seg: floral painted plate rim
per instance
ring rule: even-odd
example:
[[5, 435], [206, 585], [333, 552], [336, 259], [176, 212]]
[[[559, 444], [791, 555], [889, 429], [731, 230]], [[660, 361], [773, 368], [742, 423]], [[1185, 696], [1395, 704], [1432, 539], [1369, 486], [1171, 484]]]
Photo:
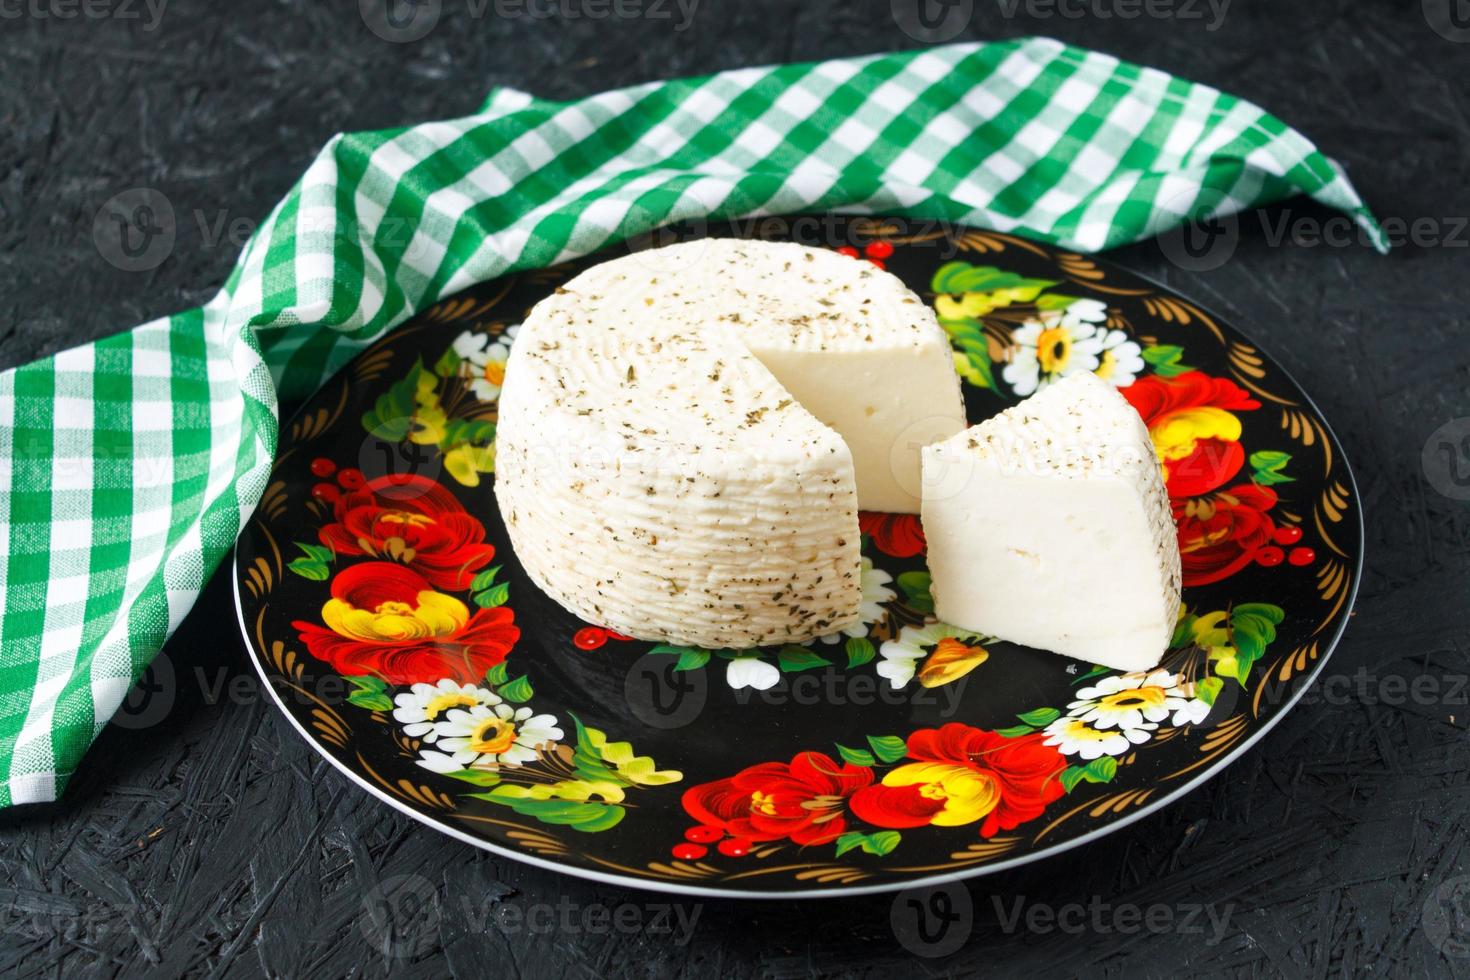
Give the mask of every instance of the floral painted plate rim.
[[[530, 848], [521, 849], [468, 832], [450, 823], [448, 819], [438, 817], [424, 808], [418, 808], [395, 796], [380, 785], [365, 776], [363, 772], [335, 754], [323, 742], [319, 734], [314, 734], [288, 703], [278, 683], [281, 679], [279, 671], [273, 674], [272, 668], [251, 635], [245, 605], [245, 588], [241, 564], [241, 553], [238, 548], [233, 566], [235, 584], [235, 598], [237, 617], [242, 633], [242, 637], [253, 663], [275, 702], [300, 735], [340, 771], [357, 784], [402, 813], [456, 839], [507, 858], [523, 862], [550, 870], [562, 872], [590, 880], [617, 885], [677, 894], [708, 897], [745, 898], [837, 897], [898, 891], [912, 888], [931, 887], [1016, 867], [1079, 847], [1123, 828], [1159, 810], [1182, 797], [1222, 770], [1232, 762], [1241, 757], [1274, 727], [1287, 713], [1291, 711], [1320, 672], [1341, 638], [1349, 620], [1361, 578], [1364, 553], [1363, 541], [1364, 529], [1362, 507], [1352, 470], [1342, 450], [1341, 445], [1318, 407], [1279, 363], [1265, 356], [1247, 335], [1234, 326], [1225, 326], [1225, 330], [1240, 340], [1249, 343], [1245, 348], [1250, 364], [1263, 373], [1251, 375], [1255, 377], [1264, 377], [1263, 367], [1267, 365], [1292, 389], [1297, 400], [1291, 404], [1300, 411], [1304, 426], [1315, 422], [1318, 437], [1323, 441], [1323, 447], [1329, 461], [1327, 467], [1328, 473], [1335, 475], [1340, 468], [1339, 484], [1346, 484], [1337, 488], [1341, 496], [1352, 503], [1351, 507], [1339, 503], [1341, 511], [1352, 511], [1356, 516], [1356, 553], [1350, 561], [1351, 568], [1344, 581], [1338, 580], [1342, 591], [1337, 597], [1338, 602], [1322, 626], [1335, 619], [1335, 624], [1330, 636], [1321, 637], [1313, 633], [1311, 658], [1303, 656], [1304, 647], [1297, 649], [1297, 659], [1301, 661], [1297, 670], [1284, 673], [1282, 682], [1293, 685], [1289, 695], [1284, 701], [1278, 701], [1275, 707], [1263, 718], [1258, 715], [1251, 722], [1255, 728], [1243, 738], [1232, 738], [1227, 741], [1225, 750], [1217, 755], [1199, 760], [1196, 764], [1199, 770], [1192, 776], [1160, 796], [1142, 799], [1129, 805], [1133, 807], [1130, 812], [1122, 813], [1127, 805], [1120, 805], [1110, 819], [1102, 820], [1098, 826], [1077, 835], [1056, 840], [1052, 843], [1037, 846], [1032, 849], [1022, 849], [1013, 855], [1002, 855], [983, 863], [973, 863], [934, 873], [901, 878], [890, 878], [867, 883], [861, 882], [860, 878], [843, 880], [840, 876], [829, 879], [840, 883], [832, 887], [809, 887], [758, 889], [739, 887], [738, 880], [725, 879], [725, 884], [699, 884], [685, 880], [671, 880], [660, 877], [641, 877], [633, 873], [608, 871], [534, 853]], [[1008, 244], [1046, 256], [1046, 261], [1064, 267], [1070, 262], [1077, 275], [1067, 278], [1071, 283], [1086, 288], [1091, 287], [1126, 295], [1127, 290], [1107, 289], [1101, 286], [1101, 281], [1109, 275], [1138, 284], [1146, 285], [1167, 303], [1182, 303], [1185, 309], [1193, 311], [1207, 322], [1224, 344], [1224, 337], [1220, 329], [1221, 322], [1207, 314], [1204, 309], [1180, 296], [1175, 290], [1137, 274], [1119, 269], [1109, 263], [1099, 262], [1089, 257], [1078, 256], [1012, 236], [962, 229], [949, 229], [942, 233], [957, 241], [966, 240], [971, 243], [966, 247], [985, 255], [991, 252], [1004, 252]], [[957, 290], [949, 297], [952, 309], [940, 310], [941, 316], [955, 341], [957, 351], [969, 353], [957, 353], [957, 366], [970, 382], [981, 386], [1000, 387], [995, 377], [1001, 372], [991, 369], [995, 366], [985, 350], [976, 350], [977, 346], [986, 347], [984, 331], [987, 325], [981, 323], [985, 318], [986, 313], [995, 311], [986, 307], [986, 303], [993, 302], [1000, 308], [1013, 303], [1024, 305], [1037, 299], [1034, 294], [1027, 298], [1027, 284], [1043, 281], [1039, 279], [1021, 279], [1022, 286], [1014, 286], [1014, 276], [1007, 288], [1017, 291], [1004, 294], [1004, 288], [982, 294], [987, 297], [986, 301], [960, 310], [959, 303], [967, 304], [977, 294], [971, 289]], [[933, 240], [934, 235], [926, 239], [919, 236], [913, 236], [908, 240], [893, 234], [893, 226], [884, 224], [885, 219], [843, 218], [838, 220], [843, 230], [847, 232], [858, 245], [867, 242], [867, 247], [860, 252], [855, 246], [843, 249], [859, 260], [866, 254], [868, 258], [881, 264], [893, 254], [893, 243], [901, 245]], [[1194, 370], [1177, 364], [1180, 359], [1179, 349], [1165, 344], [1166, 353], [1148, 362], [1160, 368], [1159, 375], [1173, 377], [1164, 373], [1165, 368], [1177, 369], [1175, 374]], [[1279, 460], [1266, 460], [1259, 465], [1253, 456], [1251, 461], [1268, 485], [1275, 480], [1289, 481], [1293, 479], [1281, 473], [1286, 463]], [[301, 425], [300, 421], [323, 394], [319, 393], [299, 409], [292, 419], [282, 425], [282, 443], [284, 449], [286, 441], [284, 437], [288, 424], [299, 433]], [[965, 337], [962, 321], [954, 317], [969, 316], [976, 327], [981, 329], [978, 345], [974, 336]], [[615, 733], [619, 737], [631, 737], [637, 741], [641, 736], [636, 728], [626, 728]], [[848, 751], [839, 745], [842, 759], [842, 771], [846, 772], [854, 761], [848, 757]], [[1249, 692], [1244, 679], [1253, 661], [1240, 668], [1240, 685], [1243, 692]], [[1017, 715], [1025, 724], [1016, 727], [1038, 736], [1043, 733], [1036, 729], [1025, 729], [1031, 723], [1026, 716]], [[1099, 322], [1095, 331], [1103, 336], [1110, 335], [1111, 320], [1105, 324]], [[880, 765], [873, 760], [872, 754], [858, 749], [857, 756], [866, 758], [867, 764], [875, 767]], [[1180, 314], [1177, 309], [1170, 312], [1167, 307], [1158, 319], [1169, 321]], [[581, 721], [573, 713], [572, 717], [577, 723], [579, 742], [585, 735]], [[1213, 679], [1210, 662], [1206, 661], [1203, 667], [1206, 681]], [[1068, 793], [1085, 778], [1079, 774], [1067, 788]], [[1017, 397], [1022, 393], [1018, 390], [1027, 383], [1023, 376], [1019, 384], [1013, 384]], [[955, 263], [941, 267], [931, 285], [939, 285], [939, 274]], [[760, 233], [770, 237], [787, 237], [778, 232], [774, 234], [767, 230]], [[594, 735], [606, 742], [606, 736], [596, 729], [590, 729]], [[862, 843], [861, 850], [869, 854], [880, 853], [869, 849], [867, 843]], [[1272, 564], [1279, 564], [1281, 560], [1280, 548], [1274, 548], [1277, 555]], [[1174, 732], [1187, 730], [1188, 724], [1181, 727], [1176, 719]], [[998, 270], [990, 266], [984, 266], [979, 269], [995, 274]], [[1227, 479], [1214, 487], [1212, 491], [1224, 492], [1223, 484]], [[1286, 428], [1288, 416], [1283, 408], [1282, 428]], [[1269, 673], [1274, 672], [1281, 661], [1271, 662]], [[986, 655], [983, 647], [977, 647], [981, 652], [981, 657], [976, 663], [982, 663]], [[940, 297], [946, 292], [935, 289], [937, 307]], [[803, 756], [815, 755], [813, 751], [809, 749], [797, 754]], [[1258, 702], [1264, 687], [1264, 679], [1256, 694]], [[1339, 468], [1331, 466], [1334, 451]], [[1184, 313], [1181, 318], [1185, 324], [1189, 321], [1189, 313]], [[989, 352], [994, 353], [994, 341], [989, 341]], [[1313, 443], [1311, 437], [1307, 437], [1303, 443], [1309, 446]], [[415, 320], [428, 316], [433, 311], [426, 311]], [[1002, 735], [1005, 731], [984, 733], [988, 735]], [[977, 268], [970, 264], [965, 271], [972, 272]], [[1275, 528], [1268, 516], [1266, 523], [1268, 527]], [[1223, 622], [1226, 629], [1231, 626], [1228, 618]], [[870, 735], [869, 739], [876, 751], [878, 747]], [[1011, 377], [1008, 363], [1006, 377], [1009, 382]], [[513, 279], [504, 291], [508, 292], [515, 281]], [[1149, 351], [1158, 351], [1158, 345], [1150, 346]], [[1233, 656], [1236, 651], [1234, 646], [1227, 648]], [[987, 282], [993, 284], [998, 281], [992, 276]], [[1085, 782], [1100, 781], [1087, 776]], [[1275, 506], [1274, 492], [1269, 507]], [[507, 677], [503, 673], [498, 679], [503, 682]], [[839, 844], [838, 857], [843, 853], [841, 844]], [[970, 284], [978, 285], [980, 281], [972, 279]], [[751, 226], [747, 225], [745, 233], [750, 234]], [[456, 298], [452, 298], [444, 304], [454, 303]], [[1198, 690], [1191, 681], [1190, 690]], [[1081, 809], [1097, 801], [1088, 801]], [[651, 763], [652, 759], [634, 760]], [[1063, 297], [1075, 302], [1077, 297]], [[893, 824], [877, 824], [877, 826], [896, 826]], [[1294, 523], [1282, 527], [1294, 527], [1299, 526]], [[330, 560], [335, 561], [338, 556], [334, 553]], [[1058, 321], [1053, 319], [1045, 322], [1054, 324]], [[1329, 600], [1334, 597], [1324, 594], [1324, 598]], [[1184, 775], [1186, 770], [1171, 775]], [[1305, 523], [1303, 517], [1293, 519]], [[1242, 728], [1248, 723], [1243, 719], [1241, 723]], [[366, 764], [359, 751], [359, 760]], [[382, 340], [370, 350], [381, 346]], [[1299, 669], [1308, 667], [1307, 659], [1311, 661], [1309, 669]], [[345, 401], [347, 391], [344, 387], [343, 396]], [[1259, 564], [1266, 565], [1266, 561], [1260, 559]], [[1114, 753], [1101, 757], [1106, 760]], [[1320, 530], [1321, 516], [1317, 515]], [[984, 309], [984, 312], [976, 313], [976, 309]], [[1173, 351], [1171, 360], [1167, 351]], [[955, 323], [961, 323], [961, 327], [954, 327]], [[251, 522], [252, 526], [257, 518], [253, 517]], [[1041, 305], [1037, 303], [1037, 310], [1042, 309]], [[1050, 287], [1040, 289], [1044, 293]], [[1237, 440], [1241, 439], [1237, 428]], [[1319, 579], [1319, 591], [1323, 591]], [[967, 373], [966, 356], [969, 360]], [[1089, 331], [1093, 328], [1083, 324]], [[1234, 634], [1229, 639], [1234, 643]], [[792, 764], [796, 763], [797, 759], [793, 757]], [[674, 776], [683, 776], [675, 771]], [[1042, 314], [1042, 320], [1046, 319], [1046, 314]], [[1211, 694], [1211, 705], [1215, 695]], [[708, 848], [697, 848], [703, 852]], [[1296, 549], [1301, 552], [1310, 549]], [[1211, 651], [1221, 649], [1215, 646]], [[898, 824], [905, 827], [912, 824]], [[1025, 372], [1017, 372], [1018, 377]], [[329, 386], [325, 386], [322, 391], [326, 391]], [[1257, 394], [1267, 394], [1258, 390]], [[1277, 453], [1264, 455], [1284, 455]], [[491, 690], [501, 690], [492, 686]], [[1113, 773], [1118, 768], [1114, 764]], [[260, 636], [262, 644], [265, 637]], [[727, 835], [734, 832], [726, 830]], [[582, 265], [588, 260], [581, 260]], [[947, 312], [951, 319], [946, 319]], [[1263, 651], [1256, 656], [1263, 656]], [[858, 845], [852, 844], [848, 849]], [[1114, 778], [1111, 774], [1106, 778]], [[694, 858], [696, 864], [701, 863]], [[895, 838], [900, 835], [893, 833]], [[1113, 341], [1115, 347], [1118, 341]], [[654, 867], [651, 861], [649, 867]], [[1254, 407], [1259, 408], [1258, 402]]]

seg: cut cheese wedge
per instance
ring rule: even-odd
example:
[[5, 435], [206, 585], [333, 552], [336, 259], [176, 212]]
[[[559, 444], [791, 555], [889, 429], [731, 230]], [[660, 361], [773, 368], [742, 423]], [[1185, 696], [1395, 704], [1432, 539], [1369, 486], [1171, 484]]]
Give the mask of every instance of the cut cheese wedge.
[[1180, 603], [1180, 559], [1175, 528], [1158, 461], [1141, 417], [1111, 385], [1088, 372], [1065, 378], [997, 416], [923, 452], [924, 499], [922, 512], [937, 617], [956, 626], [1123, 671], [1143, 670], [1157, 665], [1173, 633]]
[[918, 512], [921, 445], [964, 429], [963, 406], [949, 342], [930, 310], [896, 278], [866, 262], [793, 244], [708, 240], [667, 247], [655, 262], [640, 252], [592, 267], [535, 307], [517, 333], [498, 406], [496, 497], [517, 557], [539, 588], [580, 617], [637, 638], [717, 648], [800, 642], [855, 623], [861, 600], [858, 508]]

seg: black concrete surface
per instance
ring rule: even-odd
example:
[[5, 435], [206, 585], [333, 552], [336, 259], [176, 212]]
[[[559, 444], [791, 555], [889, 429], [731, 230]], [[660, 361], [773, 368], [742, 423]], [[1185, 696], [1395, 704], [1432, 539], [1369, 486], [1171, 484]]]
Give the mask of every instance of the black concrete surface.
[[[1210, 976], [1445, 975], [1470, 973], [1469, 781], [1470, 509], [1449, 458], [1431, 471], [1441, 425], [1470, 415], [1470, 10], [1462, 0], [1241, 0], [1212, 6], [1203, 0], [976, 0], [965, 38], [1049, 34], [1209, 83], [1261, 103], [1308, 134], [1345, 167], [1378, 214], [1415, 232], [1387, 258], [1341, 236], [1314, 236], [1333, 215], [1298, 201], [1244, 218], [1237, 251], [1218, 269], [1182, 270], [1149, 243], [1111, 256], [1194, 297], [1250, 332], [1295, 375], [1333, 423], [1354, 464], [1368, 516], [1366, 573], [1354, 621], [1314, 698], [1217, 779], [1178, 804], [1109, 838], [1038, 865], [972, 882], [968, 941], [942, 959], [891, 925], [889, 897], [759, 904], [670, 898], [584, 882], [477, 852], [396, 815], [332, 771], [260, 696], [238, 640], [228, 582], [218, 577], [167, 649], [172, 672], [148, 721], [108, 726], [61, 804], [0, 814], [0, 971], [12, 976], [179, 975], [549, 977], [576, 976]], [[228, 271], [242, 239], [333, 133], [464, 114], [498, 83], [563, 98], [626, 83], [751, 64], [915, 47], [885, 3], [700, 1], [686, 31], [676, 3], [664, 18], [569, 19], [598, 5], [574, 0], [546, 19], [547, 3], [446, 5], [438, 27], [416, 43], [387, 43], [368, 30], [355, 2], [0, 0], [0, 366], [10, 366], [206, 300]], [[134, 186], [161, 190], [181, 218], [174, 251], [157, 269], [125, 273], [100, 255], [91, 225], [104, 200]], [[1127, 910], [1167, 909], [1139, 929]], [[592, 909], [628, 907], [608, 924]]]

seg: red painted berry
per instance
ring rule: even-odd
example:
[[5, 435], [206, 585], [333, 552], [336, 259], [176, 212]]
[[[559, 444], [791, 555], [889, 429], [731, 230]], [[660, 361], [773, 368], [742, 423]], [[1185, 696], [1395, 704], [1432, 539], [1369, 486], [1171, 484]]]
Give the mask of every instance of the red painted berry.
[[699, 860], [706, 856], [709, 848], [699, 844], [689, 843], [683, 843], [672, 847], [672, 854], [676, 859], [685, 860]]
[[336, 470], [336, 463], [329, 458], [319, 457], [310, 462], [310, 471], [313, 475], [322, 478], [330, 477]]
[[1303, 533], [1300, 527], [1288, 525], [1279, 528], [1275, 530], [1273, 537], [1274, 542], [1279, 545], [1286, 546], [1295, 544], [1302, 539]]
[[717, 848], [720, 853], [728, 857], [741, 857], [749, 853], [753, 843], [749, 840], [742, 838], [729, 838], [719, 842]]
[[337, 487], [329, 483], [319, 483], [314, 486], [312, 490], [312, 496], [329, 504], [335, 504], [340, 497], [340, 492]]
[[868, 259], [869, 262], [881, 270], [886, 270], [886, 263], [878, 259]]
[[600, 627], [587, 627], [577, 631], [574, 635], [573, 642], [576, 647], [583, 650], [591, 650], [599, 648], [604, 645], [607, 639], [607, 631]]
[[894, 246], [889, 242], [880, 240], [869, 243], [864, 250], [864, 255], [870, 259], [884, 260], [892, 256], [894, 252]]
[[1282, 563], [1284, 556], [1282, 549], [1275, 546], [1266, 546], [1260, 548], [1256, 553], [1255, 559], [1258, 564], [1267, 567], [1273, 567]]
[[621, 641], [631, 641], [633, 637], [619, 633], [610, 629], [606, 629], [605, 631], [608, 638]]
[[723, 830], [716, 826], [702, 825], [686, 829], [685, 836], [688, 841], [700, 844], [707, 844], [719, 840], [723, 835]]
[[856, 248], [851, 246], [843, 246], [836, 249], [837, 253], [850, 257], [855, 258], [859, 257], [860, 254]]
[[1300, 567], [1312, 564], [1315, 560], [1315, 553], [1313, 549], [1309, 547], [1299, 547], [1293, 549], [1290, 553], [1288, 559], [1291, 565]]
[[350, 490], [356, 490], [365, 486], [366, 480], [361, 471], [355, 468], [348, 468], [340, 471], [337, 475], [338, 483], [344, 488]]

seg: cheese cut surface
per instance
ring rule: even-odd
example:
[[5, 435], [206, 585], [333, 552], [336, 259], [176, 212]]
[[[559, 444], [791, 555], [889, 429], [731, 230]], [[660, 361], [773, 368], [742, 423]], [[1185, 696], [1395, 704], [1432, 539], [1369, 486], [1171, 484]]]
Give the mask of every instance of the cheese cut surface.
[[515, 337], [500, 398], [496, 450], [496, 497], [517, 557], [538, 586], [578, 616], [641, 639], [733, 648], [804, 641], [856, 622], [861, 598], [858, 508], [918, 511], [921, 443], [963, 429], [962, 400], [947, 338], [929, 310], [896, 278], [868, 263], [797, 245], [716, 239], [667, 247], [653, 263], [641, 252], [592, 267], [535, 307]]
[[1070, 376], [978, 426], [924, 450], [924, 523], [937, 617], [953, 625], [1119, 670], [1142, 670], [1157, 665], [1173, 633], [1180, 602], [1180, 560], [1175, 527], [1155, 452], [1140, 416], [1111, 385], [1088, 372]]

